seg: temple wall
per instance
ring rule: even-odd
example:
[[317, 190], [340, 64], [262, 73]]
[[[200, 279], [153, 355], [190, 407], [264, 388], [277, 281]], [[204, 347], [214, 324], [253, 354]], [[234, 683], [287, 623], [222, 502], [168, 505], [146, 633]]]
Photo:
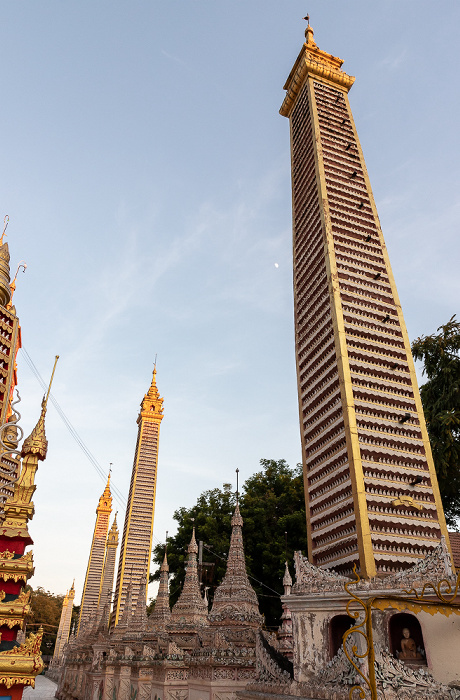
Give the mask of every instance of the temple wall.
[[[313, 596], [289, 596], [291, 608], [294, 640], [294, 679], [299, 682], [306, 682], [331, 660], [330, 625], [332, 618], [338, 615], [347, 615], [346, 604], [351, 598], [325, 591], [322, 595], [317, 593]], [[460, 638], [460, 616], [453, 614], [447, 618], [440, 613], [430, 614], [426, 612], [413, 613], [407, 609], [406, 613], [419, 621], [422, 631], [428, 669], [438, 682], [446, 684], [460, 681], [460, 664], [459, 660]], [[391, 651], [389, 628], [391, 618], [401, 612], [392, 608], [385, 611], [372, 610], [374, 648]], [[363, 639], [356, 638], [358, 645], [363, 645]], [[355, 604], [351, 610], [359, 610]]]
[[420, 612], [416, 616], [421, 624], [425, 645], [429, 670], [437, 680], [446, 684], [454, 682], [460, 683], [460, 616], [453, 614], [447, 618], [439, 613], [432, 615], [426, 612]]

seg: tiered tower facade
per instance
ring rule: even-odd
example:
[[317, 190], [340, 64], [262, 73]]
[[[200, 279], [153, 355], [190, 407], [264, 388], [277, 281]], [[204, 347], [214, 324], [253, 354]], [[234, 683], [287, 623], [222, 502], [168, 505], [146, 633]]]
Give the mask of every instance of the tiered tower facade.
[[82, 597], [78, 631], [89, 621], [90, 617], [96, 613], [98, 606], [102, 582], [110, 515], [112, 510], [112, 500], [110, 488], [110, 473], [103, 493], [100, 498], [96, 511], [96, 520], [85, 579], [84, 587]]
[[295, 335], [298, 388], [310, 562], [348, 574], [356, 562], [364, 576], [403, 569], [430, 553], [443, 536], [449, 541], [411, 353], [410, 344], [363, 156], [347, 95], [355, 79], [341, 70], [342, 61], [316, 47], [311, 26], [307, 26], [305, 42], [284, 87], [287, 92], [280, 113], [290, 119], [292, 168]]
[[53, 663], [58, 663], [60, 658], [62, 655], [64, 647], [67, 644], [69, 636], [73, 607], [73, 603], [75, 595], [74, 582], [71, 587], [64, 597], [60, 621], [55, 646], [53, 657]]
[[101, 610], [107, 603], [111, 604], [112, 598], [116, 558], [119, 536], [117, 524], [117, 516], [116, 514], [114, 520], [107, 537], [103, 570], [98, 601], [98, 609]]
[[[3, 234], [0, 240], [0, 426], [4, 425], [11, 417], [12, 409], [13, 392], [17, 382], [16, 356], [21, 344], [21, 330], [15, 308], [11, 303], [16, 281], [10, 282], [10, 270], [9, 265], [10, 257], [7, 242], [3, 243]], [[2, 460], [3, 464], [0, 473], [0, 517], [3, 501], [13, 495], [14, 481], [17, 476], [19, 463], [16, 458], [3, 455]]]
[[133, 609], [136, 607], [139, 583], [145, 574], [148, 582], [152, 545], [157, 474], [160, 426], [163, 416], [163, 400], [160, 396], [156, 383], [156, 367], [153, 373], [151, 385], [141, 404], [141, 409], [137, 420], [138, 426], [138, 435], [122, 538], [122, 544], [118, 568], [112, 626], [117, 624], [122, 616], [129, 586], [132, 581], [135, 586], [131, 592]]
[[[40, 653], [43, 629], [29, 636], [19, 647], [16, 640], [19, 631], [23, 630], [25, 617], [30, 611], [30, 591], [25, 590], [26, 581], [34, 574], [32, 551], [25, 553], [26, 546], [33, 543], [28, 530], [28, 523], [34, 516], [34, 505], [32, 499], [35, 489], [35, 475], [38, 468], [38, 463], [46, 458], [48, 444], [45, 433], [45, 414], [50, 388], [43, 402], [40, 418], [29, 436], [24, 440], [21, 452], [22, 462], [12, 495], [4, 502], [4, 517], [0, 534], [0, 697], [9, 697], [13, 700], [21, 700], [24, 687], [29, 686], [34, 687], [36, 676], [44, 669]], [[15, 425], [18, 416], [13, 414], [11, 424]]]

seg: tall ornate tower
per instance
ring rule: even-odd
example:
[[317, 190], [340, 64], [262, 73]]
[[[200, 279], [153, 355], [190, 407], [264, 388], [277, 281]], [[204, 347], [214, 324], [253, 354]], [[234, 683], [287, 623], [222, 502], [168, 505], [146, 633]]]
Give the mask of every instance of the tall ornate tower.
[[110, 488], [110, 473], [103, 493], [100, 498], [96, 512], [96, 520], [88, 563], [82, 597], [78, 630], [87, 622], [92, 614], [96, 612], [98, 605], [103, 576], [104, 562], [110, 515], [112, 510], [112, 500]]
[[[17, 383], [16, 362], [17, 353], [21, 345], [21, 330], [15, 308], [12, 304], [12, 298], [15, 287], [15, 279], [10, 283], [10, 270], [9, 266], [10, 256], [7, 242], [3, 243], [4, 232], [0, 239], [0, 426], [4, 425], [9, 419], [12, 411], [11, 407], [14, 389]], [[17, 475], [19, 461], [12, 456], [8, 457], [4, 453], [1, 458], [2, 466], [0, 473], [0, 516], [2, 512], [2, 505], [6, 498], [13, 495], [14, 481]], [[2, 447], [1, 452], [6, 452]]]
[[106, 604], [109, 603], [109, 608], [112, 598], [116, 556], [119, 538], [119, 534], [117, 524], [117, 513], [114, 520], [107, 537], [103, 570], [98, 601], [98, 609], [103, 609]]
[[304, 44], [285, 85], [286, 94], [280, 113], [290, 119], [292, 169], [295, 336], [299, 403], [310, 561], [315, 564], [348, 574], [356, 562], [364, 576], [406, 568], [433, 550], [443, 534], [449, 542], [405, 324], [381, 229], [363, 156], [347, 95], [355, 79], [341, 70], [343, 61], [317, 48], [311, 26], [307, 27]]
[[[31, 592], [25, 590], [26, 582], [34, 573], [32, 550], [24, 554], [26, 546], [33, 543], [28, 530], [28, 523], [33, 517], [35, 510], [32, 498], [36, 489], [35, 478], [39, 462], [46, 459], [48, 444], [45, 432], [45, 418], [52, 380], [58, 357], [57, 356], [46, 398], [43, 399], [41, 413], [38, 421], [31, 433], [23, 442], [21, 453], [22, 460], [12, 496], [7, 499], [4, 505], [4, 518], [1, 529], [0, 540], [0, 697], [9, 697], [13, 700], [20, 700], [25, 686], [34, 687], [36, 676], [44, 669], [40, 653], [43, 632], [42, 628], [18, 646], [17, 639], [18, 632], [23, 630], [25, 617], [30, 611], [30, 600]], [[14, 426], [20, 416], [15, 411], [11, 421]]]
[[64, 598], [56, 641], [53, 658], [53, 664], [58, 663], [63, 651], [64, 647], [68, 640], [69, 636], [74, 599], [75, 595], [74, 582]]
[[156, 367], [153, 372], [151, 385], [141, 404], [141, 409], [137, 420], [138, 426], [138, 435], [124, 525], [121, 550], [119, 559], [112, 626], [117, 624], [122, 615], [130, 582], [134, 583], [132, 604], [135, 609], [141, 579], [146, 572], [148, 583], [152, 544], [160, 427], [163, 416], [163, 401], [156, 386]]

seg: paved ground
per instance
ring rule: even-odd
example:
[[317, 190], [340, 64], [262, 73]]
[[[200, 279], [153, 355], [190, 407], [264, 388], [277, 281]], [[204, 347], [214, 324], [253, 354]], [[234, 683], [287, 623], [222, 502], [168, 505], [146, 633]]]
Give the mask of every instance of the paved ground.
[[51, 700], [55, 695], [57, 684], [42, 675], [36, 677], [35, 689], [28, 687], [24, 688], [23, 697], [24, 700]]

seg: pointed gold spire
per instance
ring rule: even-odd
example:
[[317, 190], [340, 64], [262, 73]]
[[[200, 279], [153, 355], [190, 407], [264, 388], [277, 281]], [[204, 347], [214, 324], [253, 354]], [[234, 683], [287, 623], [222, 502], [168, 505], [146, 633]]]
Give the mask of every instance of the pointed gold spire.
[[103, 492], [99, 500], [98, 506], [95, 513], [106, 512], [111, 513], [112, 509], [112, 498], [111, 494], [110, 485], [111, 473], [109, 472], [107, 483]]
[[19, 271], [22, 267], [23, 271], [24, 274], [27, 268], [27, 265], [25, 261], [21, 261], [18, 265], [15, 275], [12, 281], [9, 286], [10, 286], [10, 299], [8, 303], [7, 304], [7, 308], [10, 309], [12, 305], [13, 296], [16, 288], [16, 282]]
[[158, 415], [157, 416], [162, 418], [163, 408], [163, 399], [159, 393], [156, 382], [157, 369], [155, 364], [151, 384], [141, 403], [141, 414], [147, 414], [151, 417], [153, 413]]
[[47, 405], [56, 366], [59, 356], [56, 357], [47, 393], [42, 402], [42, 407], [39, 420], [29, 436], [24, 441], [22, 448], [22, 465], [19, 476], [14, 485], [13, 495], [6, 500], [4, 508], [5, 518], [2, 532], [8, 536], [17, 536], [25, 539], [31, 543], [32, 541], [28, 532], [27, 522], [34, 516], [34, 506], [32, 498], [36, 488], [34, 481], [39, 461], [45, 459], [47, 451], [47, 442], [45, 434], [45, 417]]
[[[0, 305], [1, 305], [6, 307], [10, 301], [11, 297], [10, 280], [10, 269], [9, 265], [10, 259], [8, 244], [7, 242], [0, 244]], [[3, 239], [4, 232], [1, 239]]]
[[56, 355], [53, 369], [47, 393], [42, 402], [42, 408], [40, 417], [36, 425], [29, 436], [24, 441], [22, 448], [22, 454], [24, 457], [29, 454], [37, 455], [38, 460], [44, 460], [46, 457], [48, 444], [45, 433], [45, 417], [47, 408], [47, 404], [49, 397], [57, 362], [60, 356]]

